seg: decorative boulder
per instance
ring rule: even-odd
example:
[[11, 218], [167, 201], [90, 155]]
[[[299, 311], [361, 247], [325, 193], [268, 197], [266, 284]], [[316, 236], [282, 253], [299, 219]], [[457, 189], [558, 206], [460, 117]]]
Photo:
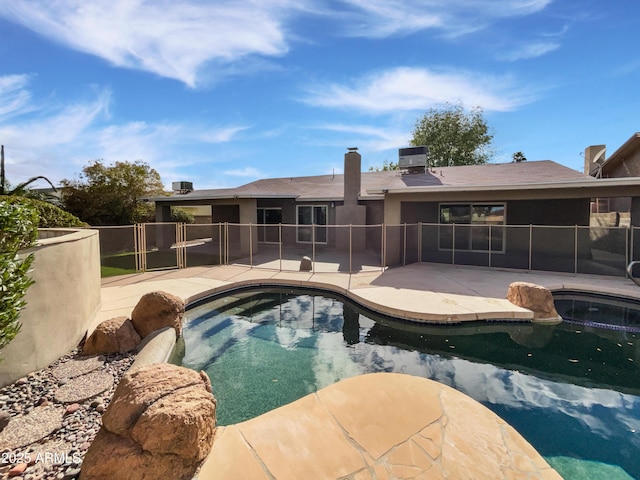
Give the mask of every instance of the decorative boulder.
[[507, 299], [512, 303], [523, 308], [531, 310], [534, 315], [534, 321], [543, 322], [551, 322], [556, 323], [562, 320], [556, 310], [551, 292], [546, 288], [532, 283], [524, 282], [515, 282], [510, 284], [507, 294]]
[[205, 459], [212, 447], [214, 438], [216, 401], [211, 392], [210, 383], [206, 374], [169, 364], [162, 363], [145, 366], [128, 373], [123, 377], [114, 394], [112, 401], [103, 416], [103, 425], [86, 454], [83, 462], [81, 480], [114, 479], [140, 480], [154, 478], [191, 479], [201, 462]]
[[141, 338], [129, 318], [122, 316], [107, 320], [99, 324], [95, 330], [85, 342], [83, 349], [83, 355], [93, 355], [107, 353], [124, 353], [132, 350], [136, 348], [140, 342]]
[[310, 257], [306, 256], [305, 256], [301, 259], [299, 271], [311, 271], [312, 269], [312, 261]]
[[131, 322], [142, 338], [159, 329], [169, 326], [174, 328], [178, 336], [181, 334], [182, 320], [185, 310], [185, 301], [174, 295], [160, 291], [144, 294], [135, 307], [131, 315]]
[[11, 418], [9, 414], [10, 413], [8, 413], [4, 411], [0, 411], [0, 433], [7, 426]]

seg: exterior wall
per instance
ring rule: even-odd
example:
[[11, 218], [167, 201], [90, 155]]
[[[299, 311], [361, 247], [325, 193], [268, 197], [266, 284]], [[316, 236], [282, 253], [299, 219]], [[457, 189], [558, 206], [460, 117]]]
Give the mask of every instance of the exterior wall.
[[29, 288], [25, 299], [27, 304], [20, 316], [21, 330], [14, 340], [0, 352], [0, 385], [6, 385], [29, 373], [43, 368], [77, 346], [87, 331], [100, 307], [100, 256], [98, 230], [50, 229], [41, 229], [37, 247], [21, 252], [25, 254], [33, 253], [35, 257], [31, 272], [35, 283]]
[[[492, 252], [491, 266], [510, 268], [528, 268], [530, 235], [534, 235], [534, 244], [542, 245], [535, 255], [539, 262], [533, 269], [546, 270], [556, 270], [573, 272], [574, 264], [575, 231], [571, 226], [577, 225], [588, 226], [590, 217], [590, 199], [568, 199], [566, 200], [518, 200], [506, 201], [506, 225], [529, 225], [566, 227], [557, 229], [545, 228], [534, 228], [531, 233], [528, 228], [508, 228], [504, 234], [505, 249], [504, 253]], [[472, 265], [488, 265], [488, 252], [451, 251], [439, 248], [440, 228], [436, 225], [424, 225], [422, 235], [422, 243], [423, 261], [431, 261], [445, 263], [453, 263], [453, 255], [456, 262]], [[411, 224], [417, 223], [437, 224], [439, 220], [439, 202], [401, 202], [401, 222]], [[579, 230], [579, 235], [587, 238], [579, 238], [584, 242], [588, 242], [589, 230]], [[500, 235], [501, 231], [493, 227], [493, 235]], [[586, 250], [582, 255], [590, 255]], [[387, 243], [391, 246], [389, 239]]]
[[551, 200], [531, 200], [511, 201], [507, 202], [507, 219], [506, 223], [510, 225], [543, 225], [566, 226], [580, 225], [588, 226], [590, 221], [590, 199], [553, 199]]
[[605, 167], [604, 176], [607, 178], [615, 178], [636, 177], [640, 177], [640, 149], [637, 150], [629, 154], [624, 158], [612, 167]]

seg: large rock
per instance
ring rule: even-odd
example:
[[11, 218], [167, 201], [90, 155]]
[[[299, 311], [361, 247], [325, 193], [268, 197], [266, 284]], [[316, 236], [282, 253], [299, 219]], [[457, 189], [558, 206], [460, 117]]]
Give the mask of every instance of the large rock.
[[169, 326], [174, 328], [178, 336], [181, 332], [182, 320], [185, 310], [185, 301], [174, 295], [160, 291], [144, 294], [135, 307], [131, 315], [131, 322], [142, 338], [159, 329]]
[[117, 387], [112, 400], [103, 417], [103, 426], [86, 454], [83, 464], [81, 479], [136, 479], [167, 478], [176, 479], [191, 478], [202, 460], [207, 456], [212, 447], [216, 422], [215, 417], [216, 402], [211, 392], [211, 386], [206, 374], [173, 365], [161, 363], [141, 367], [126, 374]]
[[136, 348], [141, 340], [140, 334], [135, 329], [131, 320], [125, 316], [121, 316], [107, 320], [99, 324], [92, 334], [87, 339], [83, 348], [83, 355], [91, 355], [107, 353], [125, 353]]
[[139, 480], [168, 479], [185, 480], [193, 478], [193, 468], [189, 463], [185, 464], [182, 459], [174, 455], [154, 455], [141, 449], [140, 445], [129, 439], [111, 433], [101, 428], [84, 457], [80, 478], [82, 480], [90, 479], [101, 480]]
[[560, 322], [561, 318], [556, 310], [551, 292], [546, 288], [532, 283], [524, 282], [514, 282], [510, 284], [507, 294], [507, 299], [512, 303], [523, 308], [531, 310], [534, 315], [534, 320], [542, 322]]

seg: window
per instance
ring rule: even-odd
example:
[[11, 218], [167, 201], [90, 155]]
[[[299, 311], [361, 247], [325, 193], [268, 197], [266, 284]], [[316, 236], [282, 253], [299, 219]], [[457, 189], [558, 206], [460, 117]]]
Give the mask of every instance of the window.
[[279, 228], [273, 225], [278, 225], [282, 223], [282, 208], [257, 208], [258, 237], [258, 241], [261, 242], [277, 243], [279, 240]]
[[504, 252], [504, 238], [506, 229], [502, 228], [505, 224], [505, 204], [441, 204], [439, 209], [440, 215], [439, 246], [440, 250], [456, 250], [486, 252], [490, 250], [494, 252]]
[[[297, 208], [297, 242], [302, 243], [309, 243], [313, 241], [320, 243], [327, 243], [327, 205], [299, 205]], [[315, 227], [315, 231], [311, 230]]]

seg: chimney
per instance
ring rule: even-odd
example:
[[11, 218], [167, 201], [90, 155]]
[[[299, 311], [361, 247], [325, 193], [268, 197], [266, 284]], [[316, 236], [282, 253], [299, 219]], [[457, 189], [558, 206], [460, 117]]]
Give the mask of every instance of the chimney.
[[605, 161], [606, 145], [593, 145], [595, 146], [590, 146], [585, 149], [584, 158], [584, 174], [587, 175], [595, 176], [599, 173], [600, 165]]
[[361, 187], [361, 156], [358, 152], [356, 147], [348, 148], [348, 152], [345, 154], [344, 165], [344, 205], [357, 205]]

